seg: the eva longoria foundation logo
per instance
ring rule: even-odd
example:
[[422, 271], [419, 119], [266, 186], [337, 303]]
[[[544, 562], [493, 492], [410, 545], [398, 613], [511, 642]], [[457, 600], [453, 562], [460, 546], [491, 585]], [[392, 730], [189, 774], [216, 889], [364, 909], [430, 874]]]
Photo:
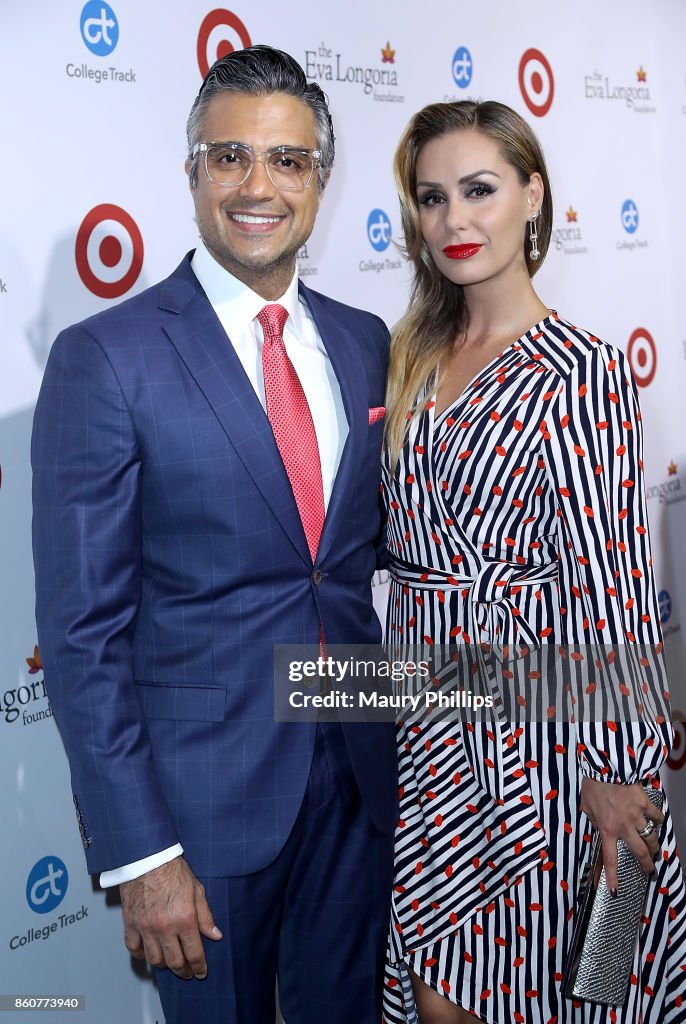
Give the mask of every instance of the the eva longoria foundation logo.
[[619, 83], [600, 71], [596, 70], [592, 74], [584, 76], [584, 94], [586, 99], [590, 101], [617, 102], [619, 106], [637, 113], [655, 113], [656, 109], [652, 101], [648, 80], [648, 73], [641, 64], [632, 75], [627, 75], [625, 81]]
[[405, 102], [405, 96], [399, 93], [399, 79], [396, 65], [396, 51], [391, 45], [390, 41], [386, 41], [386, 45], [378, 48], [375, 57], [367, 61], [351, 62], [348, 58], [322, 41], [315, 49], [306, 49], [304, 67], [306, 76], [312, 80], [331, 84], [339, 83], [343, 86], [351, 85], [361, 89], [365, 96], [380, 102]]
[[93, 56], [99, 59], [94, 67], [81, 59], [68, 62], [65, 67], [66, 77], [81, 82], [91, 82], [97, 85], [104, 83], [113, 84], [136, 84], [136, 71], [130, 67], [124, 70], [112, 64], [103, 66], [104, 59], [110, 57], [119, 43], [119, 21], [113, 8], [103, 0], [88, 0], [81, 11], [79, 25], [83, 44]]
[[20, 682], [18, 686], [0, 692], [0, 721], [10, 725], [20, 721], [24, 726], [32, 725], [40, 721], [52, 718], [52, 711], [48, 703], [42, 670], [39, 648], [35, 645], [33, 656], [26, 659], [27, 666], [26, 675], [33, 678]]
[[551, 241], [556, 250], [567, 255], [578, 255], [588, 253], [588, 248], [584, 242], [578, 211], [570, 205], [565, 214], [566, 222], [564, 226], [553, 229]]
[[196, 51], [198, 66], [203, 79], [215, 61], [237, 50], [252, 46], [250, 35], [244, 23], [235, 13], [225, 9], [214, 9], [207, 14], [201, 23], [198, 34]]
[[381, 53], [382, 63], [395, 64], [395, 50], [391, 46], [390, 41], [386, 41], [386, 46], [381, 48]]
[[[686, 494], [682, 487], [682, 483], [677, 465], [673, 459], [667, 467], [667, 476], [657, 484], [647, 487], [646, 494], [648, 501], [656, 500], [665, 505], [672, 505], [686, 500]], [[663, 609], [661, 604], [661, 615]]]

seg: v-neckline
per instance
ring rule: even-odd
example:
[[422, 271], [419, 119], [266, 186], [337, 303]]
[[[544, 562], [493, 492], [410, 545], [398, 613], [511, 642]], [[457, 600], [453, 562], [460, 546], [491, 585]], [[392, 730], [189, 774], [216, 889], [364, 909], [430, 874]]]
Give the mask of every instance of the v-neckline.
[[436, 400], [437, 392], [433, 393], [429, 400], [428, 405], [430, 420], [429, 427], [431, 434], [442, 420], [460, 405], [464, 397], [481, 379], [487, 373], [507, 355], [521, 346], [522, 341], [526, 339], [533, 333], [537, 332], [557, 317], [556, 311], [551, 310], [546, 317], [529, 328], [517, 339], [504, 348], [483, 366], [467, 383], [456, 398], [443, 409], [439, 414], [435, 415]]

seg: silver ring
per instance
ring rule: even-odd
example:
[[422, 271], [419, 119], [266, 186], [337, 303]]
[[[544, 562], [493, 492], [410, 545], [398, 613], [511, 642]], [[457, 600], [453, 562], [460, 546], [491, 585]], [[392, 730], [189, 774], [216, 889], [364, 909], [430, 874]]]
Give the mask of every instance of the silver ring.
[[655, 824], [649, 819], [643, 829], [637, 831], [638, 835], [642, 838], [646, 838], [652, 834], [655, 830]]

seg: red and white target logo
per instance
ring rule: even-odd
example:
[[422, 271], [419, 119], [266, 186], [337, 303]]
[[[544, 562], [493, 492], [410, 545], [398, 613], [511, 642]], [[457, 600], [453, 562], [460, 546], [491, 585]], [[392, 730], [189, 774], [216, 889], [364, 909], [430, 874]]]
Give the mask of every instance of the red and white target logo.
[[538, 117], [544, 116], [550, 108], [554, 98], [554, 78], [551, 66], [544, 54], [538, 49], [530, 48], [521, 57], [518, 75], [520, 89], [525, 102], [531, 113]]
[[655, 343], [650, 333], [644, 328], [637, 328], [632, 334], [628, 343], [627, 355], [632, 372], [636, 382], [641, 387], [647, 387], [654, 378], [657, 366], [657, 353]]
[[76, 266], [80, 277], [85, 286], [98, 297], [107, 299], [118, 298], [127, 292], [137, 280], [142, 268], [144, 256], [143, 239], [137, 224], [125, 210], [113, 204], [102, 204], [93, 208], [83, 220], [76, 236], [75, 251]]
[[197, 56], [198, 64], [201, 74], [204, 78], [215, 61], [224, 57], [238, 49], [246, 48], [252, 45], [248, 31], [243, 22], [233, 13], [225, 9], [214, 9], [204, 19], [199, 30], [197, 45]]
[[672, 749], [669, 757], [667, 761], [667, 766], [671, 769], [675, 771], [681, 770], [686, 764], [686, 715], [678, 710], [674, 710], [672, 719], [674, 738]]

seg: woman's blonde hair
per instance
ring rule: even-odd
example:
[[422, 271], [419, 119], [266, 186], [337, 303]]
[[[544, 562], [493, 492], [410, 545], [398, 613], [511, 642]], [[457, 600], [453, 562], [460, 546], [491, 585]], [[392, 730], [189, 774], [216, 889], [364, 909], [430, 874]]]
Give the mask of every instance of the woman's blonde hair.
[[400, 141], [394, 159], [394, 175], [399, 195], [404, 244], [401, 248], [405, 257], [414, 263], [414, 277], [409, 308], [393, 330], [387, 400], [386, 440], [394, 465], [404, 442], [408, 423], [433, 385], [439, 365], [451, 353], [456, 336], [467, 328], [468, 315], [462, 287], [448, 280], [436, 267], [421, 234], [416, 189], [416, 166], [420, 151], [428, 141], [451, 132], [468, 129], [478, 130], [498, 143], [504, 159], [517, 171], [523, 186], [536, 171], [543, 178], [544, 198], [537, 223], [540, 258], [535, 262], [530, 259], [526, 228], [522, 239], [529, 276], [533, 276], [544, 260], [550, 241], [553, 211], [550, 183], [540, 143], [530, 126], [516, 111], [496, 101], [462, 101], [428, 105], [413, 116]]

